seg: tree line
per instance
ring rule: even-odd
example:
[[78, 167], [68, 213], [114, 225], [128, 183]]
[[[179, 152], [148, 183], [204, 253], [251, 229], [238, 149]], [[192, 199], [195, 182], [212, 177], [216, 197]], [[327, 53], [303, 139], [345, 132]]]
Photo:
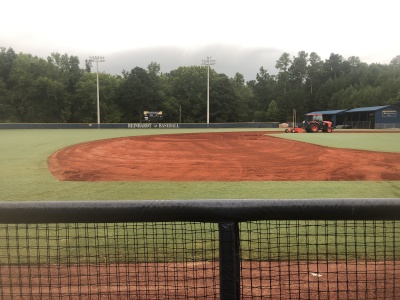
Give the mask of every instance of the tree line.
[[[315, 52], [309, 53], [301, 51], [292, 57], [287, 53], [283, 53], [276, 61], [276, 74], [272, 75], [261, 66], [255, 80], [245, 81], [244, 76], [238, 72], [231, 78], [210, 68], [210, 122], [290, 122], [293, 108], [300, 115], [311, 111], [333, 109], [348, 109], [356, 107], [383, 105], [400, 105], [400, 55], [393, 58], [389, 64], [368, 64], [353, 56], [346, 59], [338, 54], [331, 53], [329, 58], [324, 60]], [[12, 48], [0, 47], [0, 122], [71, 123], [95, 123], [97, 119], [97, 88], [96, 73], [92, 72], [92, 61], [85, 60], [85, 68], [81, 68], [78, 57], [65, 54], [53, 53], [46, 59], [24, 53], [17, 54]], [[207, 66], [183, 66], [166, 73], [160, 73], [160, 65], [156, 62], [150, 62], [147, 69], [136, 67], [128, 71], [123, 69], [120, 75], [111, 75], [103, 72], [99, 74], [101, 123], [114, 123], [141, 122], [143, 110], [163, 111], [164, 122], [205, 123], [206, 119], [207, 103]]]

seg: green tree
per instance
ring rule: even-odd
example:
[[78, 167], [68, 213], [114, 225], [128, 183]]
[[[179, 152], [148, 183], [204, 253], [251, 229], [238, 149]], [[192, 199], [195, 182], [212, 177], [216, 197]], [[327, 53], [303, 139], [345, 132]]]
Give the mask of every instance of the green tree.
[[255, 111], [254, 114], [254, 122], [266, 122], [267, 120], [266, 112], [264, 111], [258, 110], [260, 111]]
[[308, 66], [308, 55], [309, 54], [304, 51], [299, 51], [297, 57], [293, 57], [293, 60], [291, 65], [289, 68], [290, 77], [294, 84], [297, 86], [303, 87], [306, 81], [308, 73], [307, 64]]
[[54, 75], [57, 80], [58, 81], [65, 85], [66, 91], [65, 100], [66, 104], [65, 111], [69, 113], [64, 114], [68, 121], [74, 121], [73, 115], [76, 108], [80, 104], [75, 102], [76, 98], [75, 96], [77, 83], [81, 80], [80, 79], [84, 72], [79, 66], [80, 62], [77, 56], [70, 56], [66, 54], [52, 53], [47, 59], [48, 63], [54, 66], [55, 73]]
[[276, 62], [276, 63], [275, 67], [279, 70], [278, 77], [278, 82], [280, 86], [283, 86], [283, 92], [284, 94], [287, 92], [289, 77], [290, 79], [289, 68], [292, 62], [290, 58], [290, 57], [289, 53], [285, 52], [280, 57]]
[[382, 93], [381, 98], [387, 100], [385, 104], [391, 104], [395, 106], [400, 107], [400, 75], [399, 77], [390, 79], [382, 85], [382, 90], [381, 88]]
[[337, 109], [338, 107], [337, 99], [332, 96], [339, 91], [346, 88], [346, 81], [342, 79], [340, 80], [334, 80], [330, 78], [322, 83], [316, 95], [316, 100], [314, 103], [313, 110]]
[[[77, 84], [72, 115], [72, 122], [97, 123], [97, 77], [95, 73], [84, 73]], [[117, 102], [120, 86], [122, 79], [120, 76], [113, 76], [109, 74], [99, 73], [99, 93], [100, 115], [100, 123], [116, 123], [121, 122], [122, 114], [120, 107], [118, 107]]]
[[[175, 112], [178, 104], [181, 109], [182, 117], [182, 122], [206, 122], [207, 114], [207, 72], [205, 67], [195, 66], [189, 67], [180, 67], [172, 71], [167, 75], [169, 80], [169, 89], [166, 95], [171, 102], [173, 98], [176, 105]], [[210, 107], [213, 100], [211, 96], [213, 92], [213, 87], [212, 89], [214, 79], [217, 75], [213, 69], [210, 69]]]
[[331, 53], [329, 59], [325, 61], [324, 66], [325, 71], [326, 75], [327, 78], [336, 79], [342, 75], [342, 70], [341, 65], [342, 67], [343, 58], [341, 55], [337, 54]]
[[122, 113], [121, 122], [137, 122], [141, 121], [142, 115], [144, 110], [158, 110], [161, 105], [157, 88], [159, 88], [153, 77], [145, 70], [139, 67], [136, 67], [129, 72], [124, 71], [122, 80], [120, 86], [120, 93], [118, 99], [118, 103], [119, 109]]
[[309, 95], [307, 91], [303, 89], [293, 89], [282, 95], [276, 100], [279, 108], [279, 122], [286, 122], [292, 120], [292, 115], [293, 109], [296, 109], [298, 115], [303, 115], [308, 112], [309, 109], [307, 105], [307, 100]]
[[310, 89], [310, 94], [313, 94], [315, 88], [319, 86], [321, 81], [321, 77], [323, 73], [323, 63], [320, 56], [316, 53], [312, 52], [309, 57], [309, 62], [307, 71]]
[[[351, 56], [346, 60], [339, 54], [332, 53], [324, 63], [314, 51], [309, 55], [301, 50], [291, 61], [289, 53], [283, 53], [276, 62], [277, 75], [271, 75], [262, 66], [256, 76], [256, 80], [251, 80], [245, 83], [243, 75], [237, 72], [233, 78], [229, 78], [224, 74], [218, 74], [211, 68], [210, 73], [210, 121], [215, 122], [232, 122], [263, 121], [275, 119], [277, 106], [280, 121], [286, 121], [291, 115], [293, 107], [301, 114], [306, 111], [390, 104], [399, 105], [400, 85], [400, 56], [394, 57], [389, 64], [366, 64], [356, 56]], [[12, 48], [7, 49], [3, 47], [0, 50], [0, 120], [7, 122], [96, 122], [96, 75], [91, 73], [92, 63], [86, 59], [84, 69], [80, 69], [78, 57], [65, 54], [53, 53], [46, 60], [27, 54], [16, 54]], [[129, 122], [140, 121], [143, 110], [163, 110], [166, 122], [206, 122], [207, 76], [207, 68], [198, 66], [182, 67], [165, 74], [160, 73], [160, 64], [151, 61], [146, 70], [136, 67], [129, 72], [122, 70], [122, 76], [113, 76], [104, 73], [100, 74], [100, 106], [102, 122]]]
[[248, 109], [245, 104], [237, 93], [233, 83], [225, 74], [219, 74], [214, 77], [213, 83], [211, 87], [210, 99], [210, 122], [236, 122], [247, 119], [247, 113]]
[[256, 82], [253, 88], [254, 95], [257, 102], [258, 103], [257, 110], [266, 110], [270, 102], [274, 96], [273, 92], [274, 90], [275, 85], [275, 81], [274, 77], [269, 74], [267, 70], [262, 67], [260, 67], [260, 69], [256, 76]]
[[[71, 108], [71, 122], [96, 123], [97, 121], [97, 83], [96, 74], [92, 73], [84, 73], [76, 85], [76, 89], [73, 101], [74, 104]], [[99, 83], [99, 89], [103, 89], [103, 85]], [[99, 79], [101, 78], [101, 74], [99, 74]]]
[[17, 55], [11, 47], [7, 49], [3, 47], [0, 47], [0, 77], [3, 81], [7, 88], [8, 85], [10, 73], [13, 65], [14, 60], [17, 58]]
[[351, 56], [353, 57], [350, 57], [345, 61], [343, 63], [346, 67], [345, 66], [346, 71], [346, 75], [347, 85], [351, 85], [355, 86], [357, 85], [361, 85], [363, 81], [363, 75], [367, 73], [368, 71], [368, 66], [366, 63], [362, 63], [359, 57]]
[[148, 66], [148, 72], [150, 75], [157, 76], [159, 75], [161, 67], [159, 66], [161, 65], [155, 62], [151, 62]]
[[16, 121], [13, 112], [13, 107], [9, 104], [8, 99], [8, 91], [5, 84], [2, 77], [1, 79], [0, 77], [0, 123], [4, 123], [9, 122]]
[[231, 81], [233, 85], [232, 87], [236, 96], [235, 106], [237, 118], [237, 122], [248, 122], [253, 121], [253, 117], [254, 113], [258, 108], [259, 104], [254, 94], [254, 86], [252, 87], [245, 83], [244, 77], [241, 73], [236, 73], [234, 77]]
[[276, 101], [274, 100], [272, 100], [269, 105], [266, 113], [266, 117], [267, 121], [272, 122], [278, 122], [279, 120], [279, 109]]
[[32, 119], [32, 123], [36, 120], [36, 122], [61, 123], [66, 122], [69, 118], [69, 106], [66, 100], [66, 89], [65, 85], [61, 82], [49, 77], [45, 76], [39, 76], [33, 83], [33, 90], [31, 96], [32, 101], [34, 101], [34, 106], [35, 115]]
[[100, 104], [102, 122], [107, 123], [117, 123], [121, 122], [123, 114], [120, 108], [117, 104], [117, 100], [119, 96], [119, 90], [122, 79], [120, 76], [115, 76], [108, 74], [101, 74], [100, 78], [102, 83], [100, 91], [100, 96], [102, 96]]
[[175, 96], [171, 93], [172, 86], [171, 81], [169, 74], [160, 74], [158, 79], [160, 88], [159, 94], [162, 102], [161, 108], [163, 111], [163, 121], [168, 122], [181, 122], [181, 111], [182, 109], [181, 104]]
[[68, 109], [68, 104], [66, 100], [66, 88], [63, 82], [57, 81], [57, 71], [54, 66], [43, 59], [26, 54], [19, 54], [14, 61], [10, 74], [10, 80], [11, 90], [9, 94], [9, 103], [14, 109], [14, 113], [19, 121], [26, 122], [65, 122]]

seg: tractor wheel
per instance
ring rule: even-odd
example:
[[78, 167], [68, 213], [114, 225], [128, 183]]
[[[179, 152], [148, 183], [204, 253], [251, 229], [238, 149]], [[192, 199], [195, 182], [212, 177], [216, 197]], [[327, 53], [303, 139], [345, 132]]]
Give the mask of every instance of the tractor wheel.
[[311, 124], [310, 127], [312, 133], [314, 133], [318, 132], [319, 128], [320, 127], [316, 124]]
[[285, 129], [285, 133], [289, 133], [289, 129]]
[[326, 131], [328, 133], [332, 133], [332, 127], [328, 127]]

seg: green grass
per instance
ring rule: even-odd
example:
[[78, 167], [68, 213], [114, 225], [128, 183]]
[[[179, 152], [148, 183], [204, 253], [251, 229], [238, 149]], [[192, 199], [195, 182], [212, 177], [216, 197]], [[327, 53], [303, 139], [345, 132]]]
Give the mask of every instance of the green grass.
[[[92, 140], [138, 135], [202, 132], [205, 130], [168, 129], [164, 130], [130, 129], [110, 130], [106, 129], [96, 130], [0, 130], [1, 200], [9, 201], [94, 200], [184, 199], [279, 199], [332, 198], [400, 198], [400, 181], [365, 182], [361, 181], [271, 182], [155, 182], [59, 182], [48, 172], [47, 159], [52, 153], [64, 147]], [[216, 237], [204, 242], [203, 238], [216, 234], [213, 226], [206, 235], [199, 237], [193, 234], [186, 235], [179, 228], [162, 228], [171, 241], [184, 243], [191, 252], [184, 257], [173, 256], [166, 242], [165, 236], [156, 237], [155, 232], [162, 229], [142, 228], [140, 224], [128, 225], [133, 227], [128, 230], [135, 237], [127, 236], [127, 228], [120, 228], [121, 224], [107, 224], [102, 230], [97, 226], [87, 229], [77, 224], [66, 224], [66, 228], [53, 224], [43, 231], [37, 228], [44, 225], [18, 225], [18, 235], [12, 227], [8, 228], [7, 236], [0, 237], [0, 249], [5, 249], [9, 246], [18, 251], [8, 253], [9, 257], [0, 255], [0, 262], [27, 263], [48, 263], [60, 259], [67, 263], [79, 260], [97, 263], [105, 262], [103, 258], [110, 260], [137, 261], [141, 259], [157, 261], [186, 260], [200, 260], [209, 259], [216, 250]], [[376, 253], [381, 253], [385, 246], [391, 252], [399, 244], [386, 245], [382, 238], [393, 238], [387, 233], [377, 233], [372, 221], [356, 228], [346, 227], [340, 222], [332, 221], [330, 226], [308, 226], [309, 222], [301, 221], [279, 221], [266, 224], [261, 221], [242, 226], [250, 226], [250, 232], [242, 227], [242, 241], [243, 259], [266, 259], [270, 260], [293, 259], [311, 259], [326, 255], [336, 255], [335, 259], [344, 259], [343, 253], [347, 254], [347, 259], [369, 259]], [[349, 133], [343, 134], [287, 134], [283, 133], [274, 136], [288, 139], [334, 147], [394, 152], [400, 153], [400, 133], [364, 134]], [[181, 227], [190, 226], [193, 231], [203, 224], [187, 225]], [[273, 245], [267, 244], [275, 239], [279, 244]], [[126, 242], [130, 249], [124, 254]], [[208, 131], [237, 131], [224, 129]], [[34, 257], [30, 257], [26, 251], [31, 251]], [[83, 245], [77, 240], [84, 237]], [[0, 232], [6, 232], [4, 227], [0, 227]], [[50, 247], [42, 246], [40, 240]], [[103, 237], [99, 230], [106, 232]], [[261, 257], [256, 257], [257, 253], [262, 253]], [[39, 231], [39, 238], [34, 237]], [[20, 238], [13, 241], [11, 237]], [[269, 238], [264, 238], [268, 232]], [[259, 251], [254, 247], [261, 247]]]
[[[366, 182], [362, 181], [342, 182], [344, 181], [288, 182], [176, 182], [172, 183], [167, 181], [152, 182], [61, 182], [56, 180], [48, 171], [47, 160], [52, 153], [64, 147], [92, 140], [138, 135], [163, 134], [195, 132], [201, 132], [205, 130], [165, 129], [99, 129], [84, 129], [80, 130], [0, 130], [0, 158], [1, 178], [0, 182], [1, 200], [5, 201], [50, 200], [98, 200], [181, 199], [278, 199], [287, 198], [291, 199], [320, 198], [400, 198], [400, 181]], [[380, 151], [400, 152], [400, 133], [368, 134], [369, 133], [357, 134], [350, 133], [342, 134], [287, 134], [283, 133], [276, 136], [305, 142], [331, 146]], [[223, 129], [210, 131], [237, 131]]]
[[400, 254], [396, 250], [400, 245], [396, 237], [399, 233], [398, 222], [394, 221], [330, 221], [312, 220], [308, 221], [300, 220], [286, 221], [282, 220], [274, 221], [265, 221], [247, 222], [242, 224], [241, 241], [243, 259], [256, 260], [276, 260], [285, 259], [296, 260], [347, 260], [374, 260], [395, 259]]
[[363, 150], [383, 152], [393, 152], [400, 153], [400, 132], [374, 133], [351, 133], [344, 131], [341, 133], [335, 131], [331, 134], [320, 133], [314, 134], [279, 134], [278, 136], [282, 138], [310, 143], [335, 148], [343, 148]]
[[84, 263], [91, 264], [125, 262], [160, 262], [183, 261], [199, 261], [215, 259], [218, 255], [218, 225], [214, 223], [185, 222], [165, 223], [158, 222], [157, 224], [152, 223], [78, 224], [74, 223], [62, 224], [0, 224], [0, 269], [2, 264], [23, 264]]
[[[187, 262], [216, 260], [219, 256], [218, 245], [218, 227], [216, 223], [178, 222], [174, 223], [159, 223], [73, 224], [0, 224], [0, 264], [76, 264], [94, 264], [128, 262]], [[290, 260], [294, 261], [337, 260], [397, 260], [400, 254], [397, 250], [400, 246], [398, 221], [342, 221], [300, 220], [290, 221], [280, 220], [274, 221], [262, 220], [240, 223], [241, 255], [242, 260], [269, 261]]]

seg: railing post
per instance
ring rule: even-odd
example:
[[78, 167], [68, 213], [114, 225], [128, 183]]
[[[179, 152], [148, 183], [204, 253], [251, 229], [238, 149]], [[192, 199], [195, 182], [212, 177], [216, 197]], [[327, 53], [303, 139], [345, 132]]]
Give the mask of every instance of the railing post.
[[223, 223], [219, 223], [219, 247], [220, 279], [220, 300], [240, 300], [240, 252], [239, 229], [237, 222], [225, 222]]

